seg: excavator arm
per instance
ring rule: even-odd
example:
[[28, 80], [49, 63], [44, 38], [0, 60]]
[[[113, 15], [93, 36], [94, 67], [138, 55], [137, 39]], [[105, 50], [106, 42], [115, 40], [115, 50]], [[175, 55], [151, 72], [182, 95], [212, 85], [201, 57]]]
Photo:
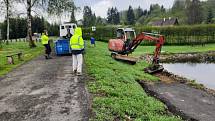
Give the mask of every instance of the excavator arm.
[[125, 47], [124, 54], [128, 54], [133, 52], [140, 44], [143, 41], [155, 41], [156, 45], [156, 47], [154, 53], [153, 62], [151, 63], [156, 64], [160, 63], [159, 62], [159, 58], [162, 46], [164, 43], [164, 37], [163, 35], [148, 33], [142, 32], [144, 33], [142, 33], [138, 35], [137, 36], [134, 40], [130, 41], [127, 47]]

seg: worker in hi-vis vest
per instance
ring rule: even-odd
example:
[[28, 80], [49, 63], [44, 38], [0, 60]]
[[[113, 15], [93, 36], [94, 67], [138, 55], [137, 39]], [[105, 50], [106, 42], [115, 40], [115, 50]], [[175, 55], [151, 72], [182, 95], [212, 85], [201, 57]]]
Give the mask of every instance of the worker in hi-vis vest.
[[50, 55], [51, 53], [51, 48], [50, 44], [47, 30], [43, 30], [45, 31], [42, 33], [41, 39], [41, 43], [44, 45], [45, 49], [45, 58], [47, 59], [51, 59]]
[[73, 65], [72, 63], [73, 67], [73, 73], [78, 75], [82, 75], [82, 68], [83, 58], [83, 54], [82, 56], [84, 49], [84, 41], [82, 37], [82, 29], [79, 27], [77, 27], [74, 32], [74, 34], [70, 40], [70, 44], [72, 51]]

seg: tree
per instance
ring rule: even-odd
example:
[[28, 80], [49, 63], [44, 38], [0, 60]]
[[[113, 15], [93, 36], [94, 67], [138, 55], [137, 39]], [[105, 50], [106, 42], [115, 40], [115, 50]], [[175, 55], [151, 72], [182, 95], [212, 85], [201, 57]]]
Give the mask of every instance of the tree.
[[150, 15], [159, 16], [161, 13], [161, 8], [159, 4], [152, 4], [151, 6], [150, 4], [150, 9], [148, 13]]
[[96, 19], [95, 12], [93, 15], [91, 8], [88, 6], [84, 6], [83, 13], [83, 26], [87, 27], [94, 26], [96, 21]]
[[19, 2], [26, 4], [27, 8], [27, 39], [29, 40], [29, 44], [30, 48], [36, 47], [36, 45], [32, 38], [32, 12], [31, 14], [32, 10], [33, 7], [39, 5], [37, 6], [41, 6], [45, 5], [45, 2], [49, 1], [47, 0], [16, 0]]
[[185, 0], [175, 0], [172, 8], [172, 11], [176, 12], [180, 10], [183, 10], [185, 7]]
[[146, 8], [143, 12], [143, 15], [146, 16], [147, 16], [148, 12]]
[[187, 20], [188, 24], [200, 24], [203, 20], [203, 15], [202, 11], [203, 11], [201, 4], [202, 3], [198, 0], [192, 0], [189, 4], [188, 2], [187, 8], [186, 15], [187, 13], [188, 21]]
[[113, 9], [113, 24], [115, 24], [116, 25], [120, 23], [120, 16], [118, 11], [116, 7]]
[[73, 0], [49, 0], [48, 3], [48, 12], [50, 15], [54, 15], [58, 17], [59, 19], [59, 23], [61, 23], [61, 19], [63, 14], [67, 12], [71, 13], [71, 21], [76, 21], [75, 18], [75, 12], [77, 9], [75, 5]]
[[10, 3], [9, 5], [9, 0], [4, 0], [7, 10], [6, 9], [7, 13], [6, 17], [7, 21], [7, 45], [9, 41], [9, 9]]
[[129, 25], [133, 25], [135, 22], [135, 17], [133, 9], [130, 5], [129, 8], [127, 12], [127, 22]]
[[113, 8], [108, 8], [107, 15], [107, 23], [111, 24], [112, 22], [112, 14], [111, 9]]
[[144, 13], [143, 12], [142, 8], [139, 6], [137, 10], [137, 14], [136, 19], [138, 19], [142, 16], [143, 16]]
[[213, 17], [213, 13], [211, 8], [208, 10], [207, 23], [208, 24], [212, 23]]
[[104, 19], [99, 16], [96, 18], [96, 25], [104, 25], [106, 23], [104, 21], [106, 20]]
[[33, 17], [32, 20], [32, 32], [35, 33], [33, 32], [38, 33], [44, 32], [43, 31], [45, 28], [45, 21], [43, 17], [39, 18], [41, 17]]
[[166, 10], [162, 4], [161, 8], [161, 12], [164, 13], [166, 12]]
[[16, 0], [23, 3], [27, 2], [27, 37], [29, 41], [29, 45], [32, 49], [32, 47], [36, 47], [36, 46], [33, 40], [32, 39], [32, 25], [31, 27], [32, 21], [32, 16], [31, 11], [32, 13], [32, 8], [35, 6], [40, 6], [44, 7], [46, 2], [47, 4], [48, 2], [48, 10], [49, 14], [52, 14], [61, 15], [63, 12], [73, 9], [75, 5], [74, 4], [73, 0]]
[[[10, 37], [8, 38], [13, 39], [22, 38], [26, 37], [27, 30], [26, 26], [27, 24], [26, 19], [17, 17], [18, 18], [11, 18], [9, 19], [10, 27], [10, 35], [9, 33]], [[7, 20], [5, 20], [2, 24], [1, 28], [0, 29], [2, 30], [6, 30], [7, 28]], [[3, 39], [6, 39], [7, 37], [7, 33], [6, 31], [2, 31], [2, 35]]]
[[107, 22], [110, 24], [115, 24], [116, 25], [120, 23], [120, 14], [115, 6], [115, 8], [111, 7], [113, 8], [109, 8], [107, 14]]
[[72, 9], [71, 11], [70, 22], [75, 23], [77, 22], [75, 16], [75, 9]]
[[13, 0], [1, 0], [0, 3], [1, 4], [4, 6], [0, 6], [3, 8], [6, 7], [5, 12], [6, 10], [6, 14], [7, 28], [6, 27], [7, 34], [7, 38], [5, 39], [7, 39], [6, 43], [8, 44], [10, 43], [8, 43], [10, 38], [10, 33], [9, 35], [10, 31], [9, 32], [10, 28], [10, 23], [9, 22], [11, 10], [10, 10], [12, 6]]

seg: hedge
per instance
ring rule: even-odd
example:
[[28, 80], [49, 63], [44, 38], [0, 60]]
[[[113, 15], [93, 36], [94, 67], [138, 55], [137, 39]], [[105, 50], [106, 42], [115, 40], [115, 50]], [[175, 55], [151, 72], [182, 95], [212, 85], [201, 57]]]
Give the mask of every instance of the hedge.
[[[143, 32], [157, 33], [161, 34], [165, 36], [165, 44], [168, 45], [187, 45], [200, 44], [215, 43], [215, 24], [211, 25], [204, 25], [182, 26], [178, 26], [158, 27], [146, 26], [138, 27], [134, 27], [135, 31], [136, 29], [136, 34]], [[92, 28], [84, 28], [83, 31], [85, 39], [90, 39], [88, 38], [92, 37], [96, 38], [96, 40], [107, 42], [110, 38], [115, 38], [116, 36], [116, 31], [118, 27], [110, 27], [106, 26], [108, 27], [98, 27], [96, 28], [96, 32], [92, 32], [91, 29]], [[147, 41], [145, 44], [149, 44]]]

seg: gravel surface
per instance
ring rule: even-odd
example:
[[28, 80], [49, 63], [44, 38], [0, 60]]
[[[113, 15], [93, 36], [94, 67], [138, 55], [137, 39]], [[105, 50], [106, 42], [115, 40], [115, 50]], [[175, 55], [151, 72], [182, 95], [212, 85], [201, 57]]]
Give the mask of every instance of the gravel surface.
[[140, 81], [141, 85], [143, 86], [145, 91], [149, 93], [151, 95], [157, 98], [166, 104], [170, 112], [175, 113], [173, 114], [180, 115], [184, 120], [193, 121], [215, 121], [215, 97], [211, 94], [199, 89], [196, 89], [185, 84], [183, 84], [176, 82], [172, 82], [168, 83], [164, 82], [154, 83], [156, 84], [150, 84], [143, 81]]
[[8, 74], [0, 80], [0, 121], [87, 121], [89, 117], [89, 95], [85, 87], [85, 82], [87, 79], [85, 74], [79, 77], [72, 74], [72, 60], [71, 56], [67, 56], [55, 57], [49, 60], [45, 60], [43, 56], [41, 56], [17, 68]]

